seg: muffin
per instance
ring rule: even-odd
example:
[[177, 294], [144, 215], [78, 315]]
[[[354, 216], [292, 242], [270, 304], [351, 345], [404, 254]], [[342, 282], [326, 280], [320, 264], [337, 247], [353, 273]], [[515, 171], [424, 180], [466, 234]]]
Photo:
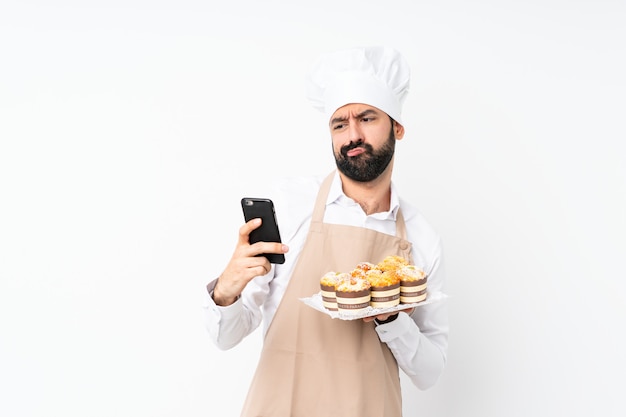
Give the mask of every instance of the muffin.
[[425, 300], [427, 296], [427, 276], [423, 270], [413, 265], [406, 265], [396, 271], [400, 279], [400, 303], [402, 304], [417, 303]]
[[350, 313], [358, 313], [368, 308], [370, 304], [370, 285], [367, 279], [355, 277], [347, 277], [347, 278], [340, 280], [337, 284], [335, 292], [338, 309], [339, 312]]
[[370, 285], [370, 290], [371, 296], [370, 301], [370, 305], [375, 308], [382, 308], [393, 307], [399, 304], [400, 300], [400, 278], [392, 271], [382, 271], [378, 269], [371, 269], [366, 274], [366, 278]]
[[320, 284], [323, 306], [329, 310], [334, 311], [338, 310], [336, 297], [335, 292], [337, 283], [342, 279], [346, 279], [348, 274], [331, 271], [325, 274], [320, 280]]

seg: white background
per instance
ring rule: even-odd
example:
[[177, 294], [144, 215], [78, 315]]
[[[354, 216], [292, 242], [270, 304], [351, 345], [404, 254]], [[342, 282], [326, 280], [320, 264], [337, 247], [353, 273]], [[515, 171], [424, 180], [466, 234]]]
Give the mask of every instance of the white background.
[[626, 5], [617, 1], [460, 1], [259, 1], [2, 1], [0, 18], [0, 416], [237, 416], [260, 350], [259, 331], [231, 351], [221, 352], [212, 346], [202, 325], [201, 305], [203, 286], [220, 272], [230, 256], [242, 218], [238, 201], [243, 195], [261, 196], [264, 183], [283, 175], [323, 174], [334, 168], [324, 119], [304, 99], [304, 74], [320, 52], [354, 45], [387, 44], [401, 50], [411, 63], [414, 78], [404, 112], [407, 135], [398, 145], [395, 179], [403, 195], [414, 202], [444, 237], [451, 325], [448, 367], [436, 387], [424, 392], [404, 384], [406, 416], [624, 416], [625, 331], [626, 179], [625, 137]]

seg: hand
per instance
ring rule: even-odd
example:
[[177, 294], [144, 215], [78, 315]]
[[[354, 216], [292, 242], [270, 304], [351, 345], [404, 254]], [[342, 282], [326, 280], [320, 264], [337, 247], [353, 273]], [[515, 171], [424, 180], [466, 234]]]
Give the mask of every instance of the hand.
[[[386, 320], [391, 316], [396, 313], [392, 312], [393, 313], [387, 313], [374, 316], [362, 318], [364, 322], [370, 322], [374, 320], [382, 321]], [[407, 309], [401, 310], [397, 312], [397, 313], [402, 312], [409, 314], [407, 315], [411, 315], [414, 309], [415, 308], [409, 308]]]
[[245, 287], [253, 278], [267, 274], [271, 268], [270, 262], [263, 256], [255, 256], [264, 253], [287, 253], [288, 247], [282, 243], [270, 242], [258, 242], [252, 245], [249, 242], [249, 236], [250, 232], [258, 228], [261, 224], [261, 218], [251, 219], [239, 229], [239, 238], [234, 252], [224, 271], [220, 276], [213, 292], [213, 299], [217, 305], [226, 306], [234, 303]]

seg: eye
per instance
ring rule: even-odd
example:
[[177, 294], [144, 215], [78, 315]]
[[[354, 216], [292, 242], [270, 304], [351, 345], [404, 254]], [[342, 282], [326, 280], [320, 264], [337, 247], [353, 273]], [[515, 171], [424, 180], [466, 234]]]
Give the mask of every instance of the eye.
[[333, 130], [338, 130], [342, 129], [345, 125], [340, 123], [333, 125]]

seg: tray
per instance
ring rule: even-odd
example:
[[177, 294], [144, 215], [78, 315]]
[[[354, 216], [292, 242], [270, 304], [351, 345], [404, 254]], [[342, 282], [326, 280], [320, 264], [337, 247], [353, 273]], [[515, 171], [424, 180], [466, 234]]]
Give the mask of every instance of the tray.
[[380, 314], [391, 313], [415, 307], [419, 307], [440, 301], [448, 297], [444, 293], [440, 292], [429, 293], [429, 292], [426, 299], [420, 303], [401, 304], [397, 306], [385, 308], [381, 308], [367, 307], [364, 311], [347, 313], [336, 311], [331, 311], [325, 308], [322, 301], [321, 292], [308, 297], [302, 298], [299, 299], [307, 305], [329, 316], [334, 319], [337, 318], [341, 320], [352, 320], [375, 316]]

